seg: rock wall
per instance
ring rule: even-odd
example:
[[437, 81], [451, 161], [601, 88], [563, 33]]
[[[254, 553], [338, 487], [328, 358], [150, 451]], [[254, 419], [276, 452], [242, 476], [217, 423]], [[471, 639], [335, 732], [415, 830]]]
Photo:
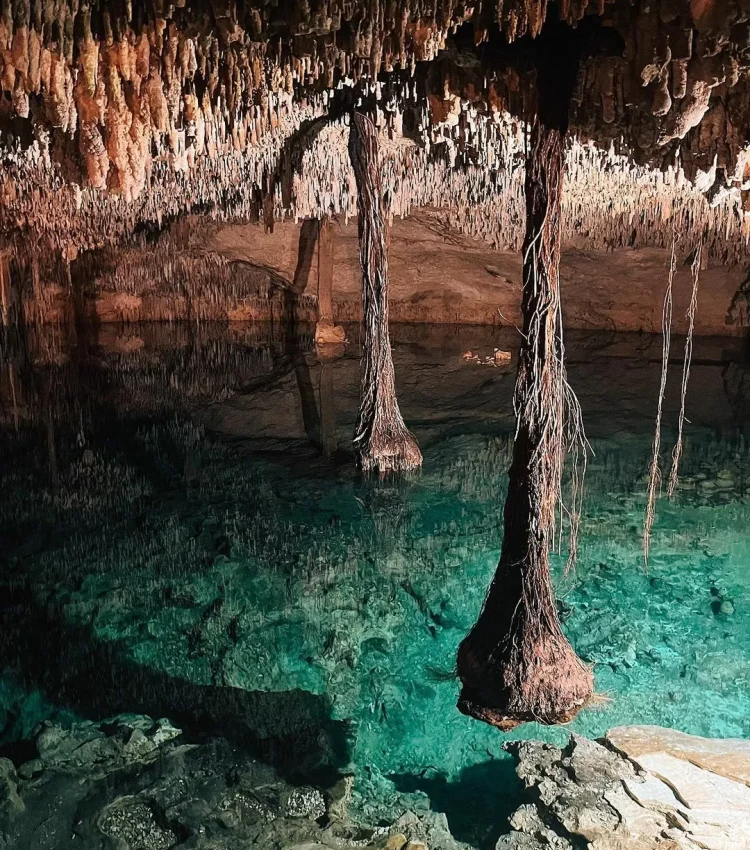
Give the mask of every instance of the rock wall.
[[[277, 223], [272, 234], [253, 224], [208, 224], [194, 217], [151, 246], [86, 253], [63, 269], [63, 281], [54, 277], [61, 269], [51, 269], [47, 280], [27, 285], [22, 309], [27, 322], [54, 322], [77, 319], [104, 323], [142, 321], [283, 319], [294, 313], [299, 320], [315, 321], [317, 300], [317, 243], [310, 241], [303, 226], [289, 221]], [[406, 219], [394, 219], [389, 238], [392, 320], [398, 322], [460, 323], [520, 326], [521, 256], [514, 250], [496, 250], [447, 226], [439, 213], [423, 209]], [[614, 251], [587, 247], [581, 240], [568, 240], [562, 262], [563, 308], [567, 328], [659, 332], [669, 252], [663, 248], [624, 248]], [[695, 331], [701, 335], [735, 335], [744, 333], [748, 323], [742, 292], [744, 271], [709, 260], [702, 271]], [[335, 227], [334, 311], [337, 322], [359, 321], [362, 312], [356, 223], [342, 218]], [[675, 332], [686, 332], [685, 314], [691, 289], [690, 267], [680, 262], [675, 281]]]

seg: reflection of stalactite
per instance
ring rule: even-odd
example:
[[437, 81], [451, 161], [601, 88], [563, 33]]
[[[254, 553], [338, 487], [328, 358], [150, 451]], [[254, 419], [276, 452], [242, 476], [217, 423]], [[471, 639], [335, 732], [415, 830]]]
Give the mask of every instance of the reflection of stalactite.
[[741, 426], [746, 426], [750, 412], [750, 369], [742, 364], [732, 363], [723, 368], [722, 377], [725, 395], [733, 412], [734, 421]]
[[59, 474], [57, 457], [56, 438], [55, 417], [56, 415], [54, 393], [50, 376], [44, 378], [44, 384], [42, 395], [44, 410], [46, 437], [47, 459], [49, 475], [53, 486], [57, 485]]
[[332, 457], [337, 447], [335, 401], [333, 364], [324, 361], [321, 365], [319, 380], [320, 419], [321, 431], [321, 440], [324, 454], [328, 457]]
[[296, 360], [295, 370], [295, 376], [300, 396], [303, 424], [308, 440], [317, 448], [323, 448], [321, 417], [318, 411], [315, 392], [310, 373], [309, 365], [303, 356], [299, 356]]
[[726, 318], [726, 323], [744, 328], [750, 327], [750, 269], [748, 269], [748, 274], [733, 297]]

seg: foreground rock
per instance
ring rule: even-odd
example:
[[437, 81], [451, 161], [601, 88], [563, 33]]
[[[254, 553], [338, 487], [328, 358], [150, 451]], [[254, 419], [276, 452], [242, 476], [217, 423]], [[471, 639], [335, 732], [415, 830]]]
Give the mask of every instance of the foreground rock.
[[[19, 764], [0, 758], [0, 850], [94, 850], [249, 850], [472, 850], [452, 838], [444, 814], [421, 808], [394, 810], [392, 824], [363, 827], [349, 819], [352, 776], [333, 777], [327, 786], [295, 785], [223, 738], [199, 744], [186, 743], [170, 722], [136, 715], [122, 715], [101, 723], [83, 722], [67, 730], [45, 722], [34, 733], [35, 756]], [[499, 850], [750, 850], [750, 741], [702, 739], [658, 727], [619, 727], [599, 743], [574, 735], [565, 749], [530, 740], [507, 745], [518, 759], [517, 773], [526, 786], [528, 799], [510, 818], [509, 831], [496, 842]]]
[[181, 732], [167, 721], [134, 715], [122, 715], [101, 723], [82, 722], [68, 730], [45, 722], [35, 733], [36, 756], [16, 767], [9, 759], [0, 759], [0, 849], [8, 850], [63, 850], [67, 848], [96, 848], [100, 850], [168, 850], [175, 847], [208, 850], [317, 850], [367, 848], [374, 850], [462, 850], [450, 837], [444, 817], [430, 812], [406, 813], [390, 827], [362, 828], [351, 823], [346, 816], [353, 778], [345, 775], [326, 788], [290, 784], [269, 767], [223, 739], [197, 744], [182, 743]]
[[710, 740], [656, 727], [616, 727], [599, 744], [574, 735], [565, 749], [537, 742], [517, 742], [507, 746], [519, 758], [518, 772], [533, 800], [519, 808], [510, 819], [512, 832], [499, 840], [497, 850], [570, 850], [583, 846], [595, 850], [748, 850], [750, 840], [750, 742], [735, 740]]

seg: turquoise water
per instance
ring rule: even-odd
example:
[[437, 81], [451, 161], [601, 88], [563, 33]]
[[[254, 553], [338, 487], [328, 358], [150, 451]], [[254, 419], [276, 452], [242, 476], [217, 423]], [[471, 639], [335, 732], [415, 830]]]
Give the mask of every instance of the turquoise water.
[[[355, 773], [358, 811], [371, 820], [389, 815], [404, 793], [425, 792], [434, 808], [447, 811], [456, 835], [481, 845], [495, 825], [466, 821], [466, 802], [496, 811], [498, 788], [514, 793], [500, 733], [458, 714], [453, 669], [456, 647], [475, 619], [497, 561], [512, 430], [512, 370], [464, 362], [460, 353], [514, 342], [495, 330], [393, 329], [401, 406], [424, 451], [424, 470], [404, 480], [363, 480], [354, 469], [349, 444], [356, 407], [358, 371], [355, 347], [321, 364], [305, 336], [289, 341], [271, 327], [236, 330], [132, 329], [75, 341], [48, 334], [6, 347], [2, 387], [3, 626], [0, 691], [1, 738], [12, 751], [43, 718], [101, 717], [127, 710], [174, 717], [193, 734], [234, 734], [287, 766], [312, 773], [326, 766]], [[740, 349], [731, 341], [705, 341], [697, 346], [681, 485], [675, 500], [660, 499], [648, 568], [643, 565], [641, 534], [660, 340], [584, 334], [569, 341], [571, 382], [581, 397], [594, 455], [589, 462], [579, 562], [574, 573], [564, 576], [565, 551], [554, 556], [556, 588], [565, 629], [580, 655], [594, 665], [599, 704], [581, 714], [569, 728], [522, 727], [511, 735], [562, 741], [571, 729], [593, 737], [619, 724], [655, 723], [702, 735], [750, 737], [750, 453], [745, 439], [747, 371]], [[666, 401], [665, 459], [671, 449], [677, 404], [673, 392]]]

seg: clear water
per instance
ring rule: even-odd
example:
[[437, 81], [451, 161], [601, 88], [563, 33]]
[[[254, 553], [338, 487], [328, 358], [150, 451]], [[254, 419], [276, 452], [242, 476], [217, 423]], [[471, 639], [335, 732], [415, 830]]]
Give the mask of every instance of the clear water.
[[[423, 792], [437, 810], [447, 811], [456, 836], [482, 845], [516, 792], [501, 733], [458, 714], [453, 669], [456, 647], [475, 619], [497, 561], [512, 430], [511, 395], [515, 370], [464, 361], [467, 348], [484, 355], [515, 343], [512, 335], [487, 329], [393, 328], [400, 406], [423, 447], [424, 470], [406, 480], [363, 480], [356, 472], [349, 447], [359, 388], [356, 346], [321, 364], [304, 334], [292, 340], [273, 328], [145, 328], [103, 330], [73, 339], [60, 331], [4, 341], [0, 513], [3, 535], [0, 731], [10, 752], [45, 718], [103, 717], [128, 710], [175, 718], [193, 733], [234, 735], [276, 761], [311, 773], [325, 765], [355, 772], [358, 810], [370, 820], [389, 816], [404, 793]], [[569, 728], [523, 727], [512, 735], [561, 741], [573, 730], [593, 737], [619, 724], [653, 723], [703, 735], [750, 737], [750, 455], [745, 436], [750, 373], [736, 341], [702, 339], [696, 347], [681, 486], [674, 502], [660, 499], [648, 569], [643, 566], [641, 531], [659, 366], [657, 338], [572, 334], [568, 344], [571, 382], [581, 398], [595, 456], [589, 462], [580, 557], [575, 573], [563, 576], [564, 552], [555, 557], [556, 588], [567, 633], [581, 656], [595, 665], [596, 689], [607, 700], [580, 715]], [[681, 363], [674, 361], [666, 407], [665, 460], [672, 447]]]

